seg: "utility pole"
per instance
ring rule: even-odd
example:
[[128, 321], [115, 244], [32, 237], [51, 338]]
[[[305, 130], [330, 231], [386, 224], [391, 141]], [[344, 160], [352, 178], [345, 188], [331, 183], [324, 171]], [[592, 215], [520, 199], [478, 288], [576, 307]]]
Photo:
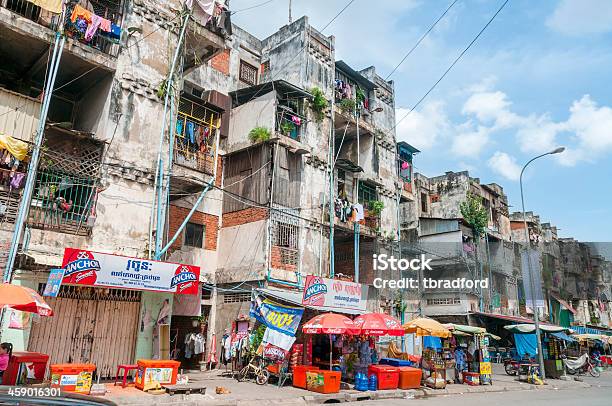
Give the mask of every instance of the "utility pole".
[[289, 0], [288, 15], [288, 21], [290, 25], [292, 22], [292, 0]]

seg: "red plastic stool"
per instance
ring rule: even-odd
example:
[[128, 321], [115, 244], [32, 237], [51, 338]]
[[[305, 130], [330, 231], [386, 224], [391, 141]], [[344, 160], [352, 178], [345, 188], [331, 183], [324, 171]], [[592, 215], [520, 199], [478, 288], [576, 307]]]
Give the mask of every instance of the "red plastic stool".
[[119, 379], [119, 374], [122, 368], [124, 370], [122, 382], [121, 386], [124, 388], [127, 386], [127, 378], [129, 374], [129, 371], [134, 370], [135, 372], [138, 368], [138, 365], [122, 364], [117, 366], [117, 372], [114, 384], [116, 386]]

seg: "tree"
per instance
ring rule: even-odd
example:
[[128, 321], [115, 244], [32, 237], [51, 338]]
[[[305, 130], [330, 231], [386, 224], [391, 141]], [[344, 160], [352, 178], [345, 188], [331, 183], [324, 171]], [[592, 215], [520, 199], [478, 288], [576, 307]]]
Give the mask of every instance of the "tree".
[[489, 217], [487, 211], [483, 205], [481, 197], [468, 192], [467, 201], [460, 203], [460, 212], [464, 219], [474, 232], [476, 237], [483, 235], [488, 224], [488, 219]]

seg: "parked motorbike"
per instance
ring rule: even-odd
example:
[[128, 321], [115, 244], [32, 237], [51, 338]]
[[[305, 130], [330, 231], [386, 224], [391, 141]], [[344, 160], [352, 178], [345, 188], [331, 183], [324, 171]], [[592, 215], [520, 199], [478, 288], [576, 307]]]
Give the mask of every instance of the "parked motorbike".
[[599, 369], [595, 365], [595, 364], [591, 359], [588, 354], [585, 353], [576, 359], [568, 359], [564, 357], [562, 358], [566, 368], [568, 374], [572, 375], [577, 374], [584, 374], [588, 373], [594, 377], [599, 377], [600, 373]]
[[504, 364], [504, 369], [507, 375], [513, 376], [517, 375], [519, 368], [519, 362], [511, 358], [507, 358], [503, 360]]

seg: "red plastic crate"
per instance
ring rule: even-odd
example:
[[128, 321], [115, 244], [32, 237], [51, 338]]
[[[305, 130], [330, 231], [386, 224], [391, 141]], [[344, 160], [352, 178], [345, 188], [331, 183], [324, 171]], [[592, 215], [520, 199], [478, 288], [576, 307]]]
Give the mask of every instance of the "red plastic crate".
[[313, 371], [319, 371], [319, 367], [303, 365], [296, 365], [293, 369], [293, 386], [301, 388], [306, 389], [306, 373]]
[[397, 389], [399, 382], [399, 368], [387, 365], [370, 365], [368, 369], [368, 376], [373, 374], [377, 376], [379, 390], [392, 389]]

